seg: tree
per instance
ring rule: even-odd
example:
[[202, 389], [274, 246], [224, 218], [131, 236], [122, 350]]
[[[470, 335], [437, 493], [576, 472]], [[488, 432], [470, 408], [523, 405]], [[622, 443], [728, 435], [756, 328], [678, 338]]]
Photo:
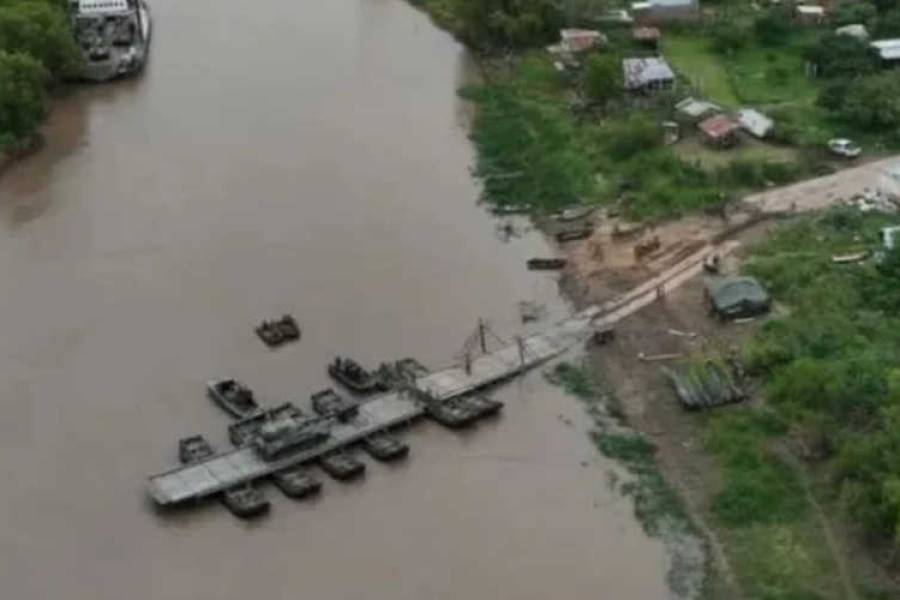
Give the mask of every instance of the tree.
[[588, 97], [595, 102], [604, 103], [619, 95], [623, 88], [623, 76], [620, 62], [615, 56], [608, 54], [592, 54], [587, 60], [585, 68], [585, 91]]
[[900, 125], [900, 78], [890, 72], [858, 79], [851, 87], [846, 96], [844, 104], [838, 113], [850, 122], [861, 128], [873, 131], [897, 129]]
[[765, 45], [774, 46], [784, 44], [790, 35], [792, 26], [791, 16], [788, 9], [776, 6], [769, 9], [754, 21], [754, 31], [758, 39]]
[[726, 22], [718, 25], [712, 34], [712, 46], [715, 51], [725, 54], [730, 54], [746, 46], [749, 42], [749, 31], [745, 28], [735, 23], [730, 22]]
[[876, 68], [876, 60], [866, 43], [854, 37], [846, 35], [840, 35], [833, 32], [828, 32], [823, 34], [813, 43], [804, 49], [804, 57], [809, 61], [817, 66], [818, 74], [823, 77], [847, 77], [856, 76], [873, 72]]
[[861, 24], [870, 27], [874, 23], [877, 13], [877, 9], [875, 5], [865, 1], [857, 0], [840, 0], [831, 13], [830, 18], [833, 25], [837, 27], [853, 24]]
[[42, 63], [47, 70], [57, 79], [75, 74], [79, 64], [80, 54], [64, 11], [54, 5], [24, 0], [0, 5], [0, 50], [16, 53], [24, 53], [30, 55]]
[[880, 38], [891, 38], [900, 36], [900, 7], [898, 7], [886, 12], [880, 16], [875, 25], [875, 35]]
[[546, 43], [556, 35], [563, 22], [562, 14], [559, 8], [548, 0], [455, 0], [455, 11], [458, 16], [460, 24], [459, 35], [469, 44], [477, 48], [504, 47], [524, 47]]
[[0, 51], [0, 147], [26, 137], [34, 132], [46, 114], [47, 102], [45, 87], [48, 76], [45, 68], [35, 58], [19, 53], [8, 53]]

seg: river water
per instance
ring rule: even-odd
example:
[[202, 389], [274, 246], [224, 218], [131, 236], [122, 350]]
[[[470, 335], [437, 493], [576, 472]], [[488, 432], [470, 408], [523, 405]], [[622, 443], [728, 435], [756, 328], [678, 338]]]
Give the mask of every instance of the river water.
[[[0, 182], [0, 404], [0, 593], [11, 600], [57, 598], [102, 600], [284, 598], [421, 600], [426, 599], [664, 598], [666, 561], [660, 544], [645, 537], [626, 502], [608, 487], [609, 464], [591, 449], [580, 407], [534, 373], [496, 393], [508, 405], [502, 418], [459, 435], [425, 423], [407, 433], [412, 456], [395, 468], [370, 463], [366, 480], [349, 486], [328, 481], [319, 501], [295, 504], [267, 488], [273, 514], [256, 524], [238, 521], [215, 503], [171, 515], [159, 515], [144, 497], [144, 477], [174, 464], [176, 439], [199, 431], [224, 448], [226, 419], [205, 397], [202, 384], [210, 377], [235, 375], [269, 401], [298, 400], [329, 384], [323, 368], [334, 354], [349, 354], [368, 364], [410, 354], [435, 367], [451, 363], [480, 316], [506, 336], [518, 331], [517, 301], [544, 301], [553, 317], [567, 313], [552, 276], [526, 272], [524, 259], [549, 250], [534, 232], [504, 244], [476, 200], [478, 189], [467, 171], [474, 157], [465, 132], [467, 109], [454, 94], [474, 70], [462, 48], [401, 0], [209, 1], [156, 0], [153, 58], [143, 78], [77, 89], [58, 102], [47, 130], [47, 148], [7, 172]], [[267, 351], [251, 332], [256, 320], [294, 313], [304, 329], [302, 342], [275, 352]]]

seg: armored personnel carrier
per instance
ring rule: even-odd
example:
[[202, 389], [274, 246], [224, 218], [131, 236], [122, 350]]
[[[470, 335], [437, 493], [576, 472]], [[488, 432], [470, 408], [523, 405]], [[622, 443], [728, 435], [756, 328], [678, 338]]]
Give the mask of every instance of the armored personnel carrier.
[[261, 457], [267, 461], [275, 460], [290, 453], [313, 447], [324, 442], [330, 435], [330, 423], [325, 419], [306, 419], [286, 415], [279, 418], [267, 420], [262, 424], [252, 438], [252, 443]]
[[302, 499], [317, 493], [321, 490], [321, 482], [317, 479], [308, 473], [301, 467], [294, 467], [274, 473], [272, 477], [274, 484], [287, 496], [294, 499]]
[[362, 443], [365, 450], [372, 456], [378, 460], [387, 462], [405, 457], [409, 451], [409, 446], [403, 442], [387, 434], [382, 433], [370, 436], [364, 439]]
[[213, 401], [232, 416], [236, 418], [244, 418], [259, 412], [260, 407], [252, 391], [244, 384], [234, 379], [225, 379], [207, 382], [207, 393]]
[[248, 484], [225, 490], [222, 494], [222, 501], [226, 508], [236, 516], [243, 518], [250, 518], [267, 513], [270, 509], [270, 503], [259, 490]]
[[343, 422], [348, 421], [358, 414], [358, 402], [342, 397], [330, 388], [312, 394], [311, 399], [313, 408], [320, 416], [327, 417], [333, 416]]
[[179, 440], [179, 459], [182, 464], [192, 464], [203, 460], [213, 455], [214, 451], [210, 443], [201, 435], [194, 435]]
[[365, 471], [365, 464], [355, 458], [351, 455], [345, 452], [340, 451], [320, 457], [319, 463], [324, 471], [337, 480], [349, 480], [363, 475]]

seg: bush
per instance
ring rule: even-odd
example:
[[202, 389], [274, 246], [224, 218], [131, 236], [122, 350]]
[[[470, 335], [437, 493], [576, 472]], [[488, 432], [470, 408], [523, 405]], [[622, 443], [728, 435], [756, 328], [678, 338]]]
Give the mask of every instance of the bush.
[[662, 135], [654, 120], [650, 116], [638, 114], [632, 114], [606, 128], [607, 141], [606, 145], [612, 158], [620, 161], [627, 160], [641, 153], [649, 151], [662, 145]]
[[46, 115], [47, 107], [47, 98], [45, 88], [48, 76], [43, 66], [35, 59], [25, 54], [0, 52], [0, 143], [12, 143], [33, 133]]
[[877, 63], [867, 44], [851, 36], [841, 35], [831, 32], [827, 32], [819, 37], [816, 41], [804, 50], [804, 57], [817, 66], [818, 75], [824, 77], [853, 77], [874, 72], [877, 67]]
[[850, 87], [842, 105], [836, 112], [849, 122], [861, 128], [871, 131], [880, 131], [900, 128], [900, 78], [891, 72], [863, 78], [856, 81]]

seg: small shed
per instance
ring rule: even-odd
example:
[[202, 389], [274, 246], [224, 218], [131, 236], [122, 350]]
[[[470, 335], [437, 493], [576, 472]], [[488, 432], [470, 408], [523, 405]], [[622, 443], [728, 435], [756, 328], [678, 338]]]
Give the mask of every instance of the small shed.
[[835, 29], [836, 34], [855, 38], [863, 42], [869, 41], [869, 34], [865, 26], [861, 24], [851, 24]]
[[584, 52], [598, 46], [606, 45], [608, 39], [600, 32], [595, 30], [577, 29], [564, 29], [560, 31], [560, 44], [567, 52], [576, 53]]
[[633, 29], [632, 36], [635, 42], [655, 48], [657, 47], [661, 36], [661, 30], [655, 27], [645, 27], [647, 26]]
[[877, 52], [882, 61], [887, 62], [895, 62], [900, 61], [900, 38], [895, 39], [888, 39], [873, 41], [870, 46]]
[[774, 121], [770, 118], [755, 109], [745, 108], [739, 110], [737, 114], [737, 120], [741, 128], [757, 138], [764, 138], [768, 136], [774, 128]]
[[718, 105], [709, 101], [696, 99], [692, 97], [688, 97], [676, 104], [675, 109], [680, 120], [695, 123], [722, 112], [722, 108]]
[[825, 11], [824, 7], [816, 5], [799, 5], [795, 7], [795, 18], [799, 23], [807, 25], [817, 25], [822, 23], [825, 18]]
[[656, 24], [677, 21], [687, 21], [696, 19], [700, 15], [699, 0], [644, 0], [632, 3], [631, 8], [635, 21], [643, 25]]
[[720, 277], [709, 280], [706, 285], [706, 294], [709, 300], [712, 312], [721, 318], [726, 319], [748, 318], [764, 314], [770, 310], [771, 304], [770, 296], [762, 284], [754, 277], [737, 276], [733, 277]]
[[738, 140], [737, 133], [739, 128], [739, 124], [727, 115], [721, 114], [705, 119], [699, 123], [698, 127], [707, 143], [719, 147], [727, 147], [735, 144]]
[[644, 58], [627, 58], [622, 61], [625, 88], [630, 91], [654, 91], [672, 88], [675, 81], [675, 74], [665, 59], [658, 57], [646, 57]]

